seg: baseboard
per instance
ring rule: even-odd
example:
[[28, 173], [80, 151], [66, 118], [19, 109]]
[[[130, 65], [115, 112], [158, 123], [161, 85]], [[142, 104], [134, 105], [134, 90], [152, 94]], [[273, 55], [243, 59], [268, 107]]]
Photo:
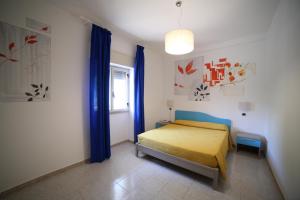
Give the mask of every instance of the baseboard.
[[0, 197], [2, 197], [6, 196], [11, 193], [15, 191], [19, 190], [25, 187], [34, 183], [36, 183], [42, 180], [51, 176], [59, 174], [65, 172], [65, 171], [70, 169], [81, 165], [89, 162], [89, 159], [86, 159], [81, 161], [65, 167], [54, 171], [41, 176], [26, 182], [11, 188], [0, 193]]
[[128, 139], [130, 140], [126, 140], [129, 142], [134, 144], [134, 140]]
[[133, 143], [132, 142], [131, 140], [125, 140], [118, 142], [110, 146], [112, 147], [125, 143], [129, 142]]
[[278, 178], [276, 174], [273, 166], [271, 161], [269, 159], [267, 155], [267, 153], [265, 153], [266, 160], [269, 168], [276, 183], [279, 189], [281, 195], [283, 199], [287, 199], [287, 197], [281, 184], [280, 183]]

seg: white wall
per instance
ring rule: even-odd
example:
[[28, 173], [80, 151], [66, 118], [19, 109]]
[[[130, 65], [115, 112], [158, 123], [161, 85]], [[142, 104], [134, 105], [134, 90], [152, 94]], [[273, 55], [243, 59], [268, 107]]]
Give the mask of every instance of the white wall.
[[[50, 102], [30, 103], [25, 102], [11, 103], [0, 103], [0, 192], [18, 185], [53, 171], [81, 161], [89, 157], [89, 117], [88, 108], [89, 60], [90, 26], [83, 23], [79, 18], [64, 10], [43, 1], [35, 0], [22, 1], [14, 0], [3, 0], [0, 5], [0, 20], [15, 25], [25, 28], [25, 18], [29, 17], [50, 24], [52, 28], [51, 39], [51, 98]], [[146, 47], [145, 52], [145, 116], [147, 129], [154, 127], [154, 122], [158, 120], [163, 95], [162, 82], [163, 77], [160, 72], [162, 67], [162, 59], [160, 55]], [[132, 66], [136, 48], [136, 41], [119, 32], [112, 31], [112, 61], [128, 66]], [[133, 138], [133, 128], [132, 113], [111, 114], [111, 144]]]
[[164, 75], [163, 70], [165, 66], [163, 64], [163, 57], [159, 54], [152, 50], [146, 48], [144, 54], [145, 52], [145, 70], [144, 93], [145, 121], [145, 130], [151, 129], [155, 127], [155, 122], [159, 121], [163, 112], [162, 108], [166, 107], [165, 106], [164, 99], [163, 91], [164, 93]]
[[[262, 135], [265, 135], [265, 125], [266, 111], [264, 102], [265, 94], [263, 89], [265, 76], [265, 40], [261, 38], [255, 41], [246, 39], [242, 40], [241, 39], [237, 45], [233, 40], [227, 47], [220, 45], [219, 49], [215, 44], [215, 48], [211, 50], [198, 50], [188, 55], [179, 57], [177, 56], [165, 56], [165, 78], [166, 82], [165, 89], [165, 99], [173, 99], [175, 104], [175, 109], [183, 110], [200, 111], [219, 117], [228, 118], [232, 120], [232, 132], [234, 136], [236, 131], [243, 131], [255, 133]], [[209, 62], [213, 59], [214, 60], [221, 58], [226, 57], [233, 62], [237, 61], [241, 61], [253, 63], [256, 63], [256, 68], [257, 70], [256, 75], [250, 76], [245, 82], [245, 96], [224, 96], [219, 86], [211, 87], [211, 94], [210, 101], [202, 102], [189, 101], [187, 96], [174, 95], [175, 66], [174, 61], [180, 59], [195, 57], [204, 55], [204, 62]], [[243, 117], [238, 109], [238, 101], [249, 101], [255, 106], [254, 110], [247, 113], [247, 116]], [[165, 105], [165, 112], [168, 112], [168, 111]], [[168, 116], [167, 113], [163, 116]]]
[[124, 141], [129, 140], [129, 136], [133, 131], [133, 125], [132, 116], [130, 112], [120, 112], [118, 113], [111, 113], [110, 116], [110, 135], [111, 145], [117, 144]]
[[0, 103], [0, 158], [1, 162], [0, 169], [0, 192], [22, 183], [50, 172], [83, 160], [88, 157], [88, 115], [87, 111], [88, 107], [88, 68], [89, 42], [89, 34], [80, 20], [57, 8], [37, 0], [27, 1], [7, 0], [1, 1], [0, 12], [0, 20], [18, 26], [25, 27], [25, 17], [30, 17], [41, 21], [50, 24], [52, 29], [51, 38], [51, 100], [48, 102], [34, 102]]
[[300, 116], [300, 95], [299, 91], [300, 81], [300, 18], [300, 2], [296, 0], [286, 1], [281, 1], [279, 5], [268, 34], [267, 47], [267, 70], [271, 73], [267, 78], [268, 87], [266, 95], [268, 98], [268, 125], [267, 138], [269, 142], [268, 159], [271, 165], [276, 178], [286, 199], [300, 199], [300, 194], [299, 186], [300, 184], [300, 158], [299, 156], [300, 148], [299, 144], [300, 140], [300, 133], [299, 135], [300, 126], [299, 122]]

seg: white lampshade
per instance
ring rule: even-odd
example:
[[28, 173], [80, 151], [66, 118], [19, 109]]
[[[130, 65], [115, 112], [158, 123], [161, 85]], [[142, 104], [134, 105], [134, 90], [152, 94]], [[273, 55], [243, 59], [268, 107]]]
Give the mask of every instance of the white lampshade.
[[165, 51], [170, 54], [175, 55], [181, 55], [192, 52], [194, 49], [194, 36], [192, 31], [185, 29], [179, 29], [171, 31], [165, 34]]
[[251, 109], [251, 103], [249, 102], [239, 102], [238, 105], [239, 110], [245, 112], [252, 110]]
[[172, 100], [167, 100], [167, 105], [170, 109], [171, 108], [174, 106], [174, 101]]

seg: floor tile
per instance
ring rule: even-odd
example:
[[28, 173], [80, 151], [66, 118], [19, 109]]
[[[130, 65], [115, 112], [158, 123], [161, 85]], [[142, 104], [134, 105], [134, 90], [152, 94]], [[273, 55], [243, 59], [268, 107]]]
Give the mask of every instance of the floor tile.
[[255, 199], [260, 200], [281, 200], [282, 198], [279, 190], [265, 159], [258, 159], [256, 155], [245, 152], [230, 152], [227, 159], [228, 163], [227, 179], [220, 178], [219, 185], [217, 190], [212, 189], [210, 179], [148, 156], [135, 157], [135, 146], [128, 142], [112, 147], [112, 158], [101, 163], [85, 164], [75, 167], [64, 172], [37, 182], [12, 193], [1, 199], [14, 200], [108, 200], [182, 200], [250, 200]]
[[189, 186], [188, 185], [173, 181], [170, 181], [164, 186], [160, 192], [169, 195], [171, 197], [178, 199], [183, 199], [187, 192], [189, 188]]
[[124, 199], [125, 200], [153, 200], [155, 196], [155, 194], [149, 193], [150, 192], [144, 190], [140, 188], [139, 189], [135, 189], [133, 190], [129, 193], [127, 195]]

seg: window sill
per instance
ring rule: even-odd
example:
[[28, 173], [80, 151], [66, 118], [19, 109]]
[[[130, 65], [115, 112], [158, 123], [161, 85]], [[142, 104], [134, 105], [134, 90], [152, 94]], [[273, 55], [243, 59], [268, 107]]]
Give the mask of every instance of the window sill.
[[110, 114], [125, 113], [129, 113], [129, 110], [112, 110], [114, 111], [110, 111]]

